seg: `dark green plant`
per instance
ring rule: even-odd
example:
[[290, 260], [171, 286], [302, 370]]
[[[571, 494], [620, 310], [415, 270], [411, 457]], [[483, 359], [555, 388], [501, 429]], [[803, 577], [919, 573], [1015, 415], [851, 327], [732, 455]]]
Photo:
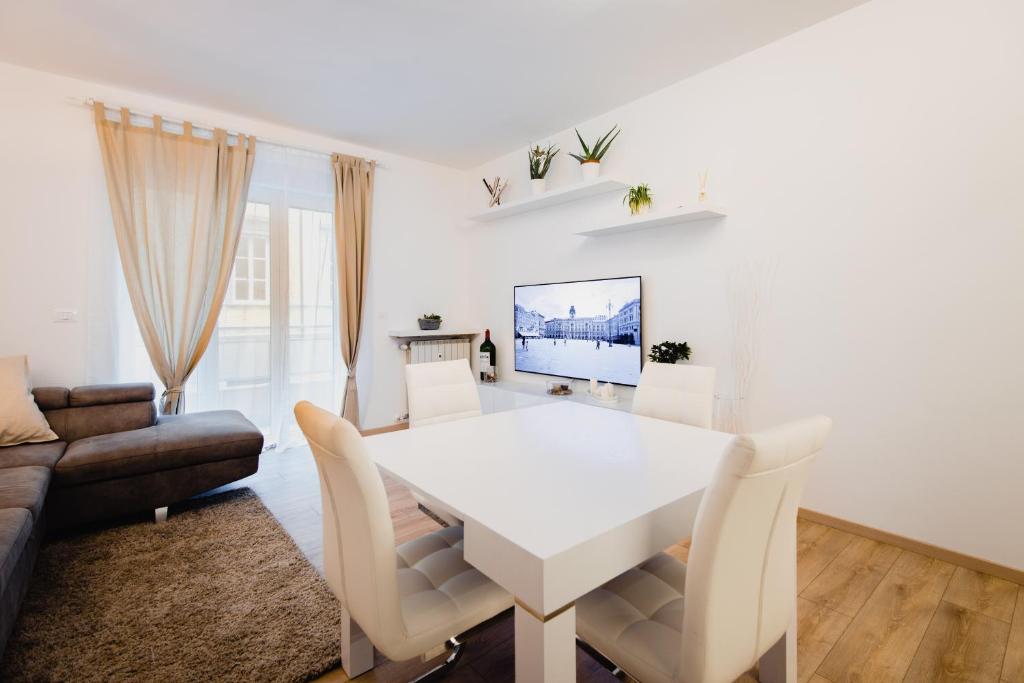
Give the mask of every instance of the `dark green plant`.
[[603, 136], [596, 141], [592, 147], [588, 147], [577, 129], [576, 133], [582, 148], [583, 155], [569, 154], [581, 164], [586, 163], [600, 162], [614, 140], [621, 131], [616, 125]]
[[546, 177], [553, 159], [560, 150], [553, 145], [549, 145], [545, 150], [538, 145], [528, 150], [528, 155], [531, 179], [542, 179]]
[[666, 341], [656, 345], [652, 345], [648, 358], [652, 362], [673, 364], [679, 360], [689, 360], [691, 354], [691, 350], [687, 342], [674, 342]]
[[421, 319], [428, 320], [440, 320], [442, 319], [441, 315], [434, 313], [430, 314], [425, 314], [421, 316]]
[[637, 214], [642, 207], [652, 205], [652, 196], [648, 184], [641, 184], [630, 188], [624, 197], [623, 204], [628, 205], [632, 214]]

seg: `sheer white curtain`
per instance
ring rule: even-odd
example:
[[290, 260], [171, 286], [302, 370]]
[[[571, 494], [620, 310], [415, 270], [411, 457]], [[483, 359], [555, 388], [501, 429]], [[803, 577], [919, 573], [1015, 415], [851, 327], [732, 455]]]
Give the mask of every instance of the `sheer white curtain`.
[[[260, 142], [258, 146], [242, 233], [228, 292], [210, 346], [186, 387], [186, 411], [237, 409], [265, 432], [268, 442], [283, 448], [303, 442], [292, 415], [293, 404], [302, 398], [334, 410], [340, 405], [346, 371], [340, 356], [333, 218], [333, 178], [329, 157]], [[136, 328], [121, 332], [119, 368], [121, 379], [148, 379], [152, 375]]]

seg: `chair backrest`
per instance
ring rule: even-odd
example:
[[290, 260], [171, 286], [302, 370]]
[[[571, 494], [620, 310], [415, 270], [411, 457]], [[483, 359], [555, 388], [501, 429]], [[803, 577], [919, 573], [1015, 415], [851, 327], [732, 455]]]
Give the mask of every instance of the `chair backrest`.
[[412, 364], [406, 366], [406, 381], [409, 410], [409, 425], [413, 428], [453, 420], [482, 415], [478, 390], [468, 360], [459, 360]]
[[294, 407], [296, 419], [311, 448], [320, 475], [324, 526], [324, 563], [327, 582], [341, 602], [375, 645], [404, 639], [406, 631], [402, 616], [398, 585], [395, 540], [386, 491], [378, 471], [365, 449], [362, 436], [349, 421], [303, 400]]
[[633, 401], [633, 413], [709, 429], [712, 425], [715, 383], [715, 368], [711, 367], [647, 362], [643, 368]]
[[785, 634], [796, 614], [796, 521], [798, 506], [811, 463], [819, 453], [831, 429], [831, 419], [819, 416], [796, 421], [759, 433], [737, 437], [722, 460], [702, 500], [696, 520], [687, 569], [679, 681], [732, 681], [746, 671]]

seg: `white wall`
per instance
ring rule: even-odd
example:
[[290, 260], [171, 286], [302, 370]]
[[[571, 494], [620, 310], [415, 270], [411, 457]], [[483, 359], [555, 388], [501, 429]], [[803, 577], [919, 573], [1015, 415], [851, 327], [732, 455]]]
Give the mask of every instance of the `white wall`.
[[[623, 213], [618, 194], [463, 229], [476, 260], [477, 320], [493, 329], [504, 377], [512, 374], [512, 284], [636, 274], [644, 276], [644, 341], [689, 340], [696, 363], [716, 365], [728, 379], [731, 336], [725, 288], [726, 273], [748, 259], [776, 261], [778, 270], [762, 343], [762, 361], [749, 400], [750, 422], [758, 428], [819, 411], [835, 418], [835, 432], [804, 499], [804, 506], [1024, 570], [1019, 524], [1024, 517], [1024, 459], [1019, 441], [1024, 331], [1024, 270], [1018, 265], [1024, 249], [1024, 88], [1023, 4], [1012, 0], [965, 3], [948, 0], [877, 0], [580, 125], [591, 140], [617, 122], [624, 131], [606, 159], [605, 172], [652, 185], [658, 207], [667, 208], [695, 199], [698, 170], [709, 168], [712, 199], [728, 206], [728, 219], [591, 240], [571, 234]], [[525, 148], [478, 168], [473, 176], [511, 175], [510, 200], [528, 193]], [[548, 185], [574, 183], [579, 170], [566, 153], [578, 148], [571, 130], [551, 136], [562, 148]], [[478, 205], [485, 206], [484, 189], [473, 187]]]
[[[114, 104], [239, 130], [281, 143], [366, 156], [381, 160], [385, 167], [377, 175], [369, 311], [359, 371], [364, 422], [367, 427], [389, 424], [405, 407], [399, 351], [386, 332], [389, 327], [410, 327], [421, 312], [437, 309], [455, 324], [464, 316], [467, 300], [458, 272], [463, 256], [453, 237], [455, 221], [465, 213], [459, 207], [464, 173], [251, 119], [98, 84], [71, 79], [0, 63], [0, 278], [0, 355], [29, 353], [33, 383], [72, 385], [113, 380], [114, 355], [112, 305], [116, 255], [103, 175], [91, 110], [65, 101], [70, 97], [93, 97]], [[77, 309], [80, 322], [62, 325], [52, 321], [54, 309]]]

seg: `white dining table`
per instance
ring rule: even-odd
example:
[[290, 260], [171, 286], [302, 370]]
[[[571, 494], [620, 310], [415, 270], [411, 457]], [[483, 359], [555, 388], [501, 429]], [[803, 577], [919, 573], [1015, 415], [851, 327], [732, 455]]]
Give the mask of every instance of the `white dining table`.
[[515, 674], [519, 683], [575, 682], [575, 601], [598, 586], [690, 535], [700, 499], [733, 435], [573, 402], [559, 402], [368, 437], [365, 444], [379, 467], [406, 485], [438, 501], [464, 521], [464, 554], [467, 561], [514, 596]]

